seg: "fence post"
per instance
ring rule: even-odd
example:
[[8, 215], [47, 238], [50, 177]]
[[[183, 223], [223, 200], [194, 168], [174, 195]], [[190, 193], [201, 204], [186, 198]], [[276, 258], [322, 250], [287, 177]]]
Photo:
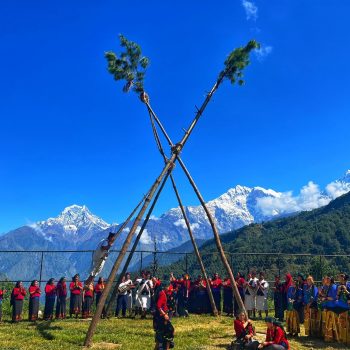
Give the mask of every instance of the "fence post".
[[140, 264], [140, 275], [141, 275], [143, 268], [143, 253], [141, 250]]
[[185, 253], [185, 273], [188, 274], [188, 255], [189, 254]]
[[279, 252], [278, 257], [278, 275], [281, 276], [281, 263], [280, 259], [281, 255]]
[[40, 269], [39, 284], [40, 285], [41, 285], [42, 279], [42, 273], [43, 265], [44, 257], [44, 253], [42, 250], [41, 255]]

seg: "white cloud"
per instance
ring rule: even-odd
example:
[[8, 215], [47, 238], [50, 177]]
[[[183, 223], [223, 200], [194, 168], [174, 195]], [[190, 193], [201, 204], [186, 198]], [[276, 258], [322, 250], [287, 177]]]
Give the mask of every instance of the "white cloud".
[[[176, 226], [179, 226], [183, 228], [183, 229], [187, 229], [186, 223], [184, 219], [180, 219], [174, 222], [175, 227]], [[200, 227], [198, 223], [193, 223], [195, 224], [190, 224], [190, 227], [193, 232], [194, 230], [199, 228]]]
[[[140, 241], [143, 244], [150, 244], [152, 243], [152, 239], [150, 235], [147, 230], [148, 229], [144, 229], [144, 230], [141, 236]], [[139, 229], [137, 233], [141, 230]]]
[[325, 205], [330, 202], [331, 198], [327, 196], [321, 192], [318, 185], [311, 181], [301, 189], [299, 194], [295, 196], [290, 192], [281, 193], [279, 197], [269, 197], [261, 198], [257, 199], [257, 205], [264, 215], [268, 215], [287, 214], [300, 211], [311, 210]]
[[163, 234], [161, 241], [162, 243], [166, 243], [170, 242], [170, 238], [168, 236], [164, 235]]
[[129, 233], [130, 232], [130, 228], [129, 227], [125, 227], [127, 228], [124, 228], [122, 232]]
[[259, 60], [263, 60], [266, 57], [272, 52], [273, 48], [272, 46], [266, 46], [260, 45], [262, 46], [258, 49], [255, 49], [254, 51], [256, 56]]
[[339, 181], [335, 181], [333, 182], [332, 182], [326, 186], [326, 191], [329, 196], [333, 199], [334, 199], [350, 191], [350, 183], [347, 183]]
[[151, 215], [150, 218], [150, 220], [157, 221], [161, 220], [157, 217], [153, 215]]
[[248, 21], [249, 20], [251, 19], [255, 21], [257, 19], [258, 15], [258, 7], [251, 1], [246, 0], [242, 0], [242, 6], [243, 6], [246, 13], [246, 17]]

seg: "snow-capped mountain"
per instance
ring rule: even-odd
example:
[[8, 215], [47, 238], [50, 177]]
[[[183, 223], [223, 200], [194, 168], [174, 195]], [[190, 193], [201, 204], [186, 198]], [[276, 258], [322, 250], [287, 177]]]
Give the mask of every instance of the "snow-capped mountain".
[[50, 241], [61, 239], [76, 243], [79, 242], [83, 242], [90, 239], [95, 233], [108, 229], [110, 225], [96, 215], [92, 214], [86, 206], [73, 205], [64, 209], [58, 217], [54, 218], [50, 218], [45, 221], [41, 221], [31, 226], [36, 230], [43, 235], [44, 238]]
[[[281, 215], [286, 215], [303, 210], [310, 210], [327, 204], [333, 199], [350, 191], [350, 169], [342, 178], [332, 182], [322, 191], [312, 182], [302, 188], [299, 194], [293, 196], [292, 192], [283, 193], [260, 187], [235, 186], [217, 198], [210, 201], [207, 204], [216, 221], [220, 233], [225, 233], [254, 222], [268, 221]], [[89, 250], [94, 249], [99, 241], [107, 236], [110, 231], [116, 232], [119, 225], [111, 225], [89, 211], [86, 206], [73, 205], [66, 208], [57, 217], [38, 222], [29, 226], [23, 226], [0, 237], [0, 243], [1, 249], [10, 250]], [[169, 250], [181, 246], [189, 240], [188, 234], [183, 217], [179, 208], [173, 208], [159, 217], [152, 217], [147, 226], [140, 241], [139, 249], [148, 250], [153, 250], [155, 240], [158, 250]], [[91, 254], [73, 254], [45, 255], [45, 276], [49, 278], [55, 274], [71, 274], [77, 272], [87, 273], [91, 258]], [[0, 255], [0, 272], [6, 273], [12, 278], [21, 278], [18, 273], [25, 273], [24, 279], [36, 278], [38, 271], [33, 270], [32, 265], [39, 263], [39, 256], [25, 254], [13, 256], [8, 253]], [[194, 234], [197, 239], [204, 240], [212, 238], [212, 232], [204, 211], [201, 206], [189, 206], [185, 208]], [[120, 248], [133, 222], [131, 222], [114, 244], [114, 249]], [[106, 266], [110, 268], [110, 262]]]

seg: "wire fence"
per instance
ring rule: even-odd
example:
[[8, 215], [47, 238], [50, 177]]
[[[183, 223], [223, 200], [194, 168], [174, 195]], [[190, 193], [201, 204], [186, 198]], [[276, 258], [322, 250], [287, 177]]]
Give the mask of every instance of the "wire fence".
[[[93, 250], [48, 250], [18, 251], [2, 250], [0, 254], [0, 282], [12, 282], [20, 280], [26, 283], [36, 279], [41, 283], [53, 278], [58, 279], [63, 276], [69, 277], [79, 272], [83, 278], [89, 274]], [[283, 275], [288, 272], [294, 275], [300, 273], [313, 275], [316, 280], [320, 281], [325, 273], [336, 277], [339, 272], [350, 271], [350, 255], [335, 254], [331, 255], [266, 253], [237, 253], [227, 252], [226, 255], [234, 272], [239, 271], [244, 274], [263, 271], [268, 280], [273, 280], [275, 275]], [[147, 251], [139, 250], [134, 253], [128, 269], [132, 274], [137, 275], [143, 270], [148, 270], [153, 274], [165, 279], [172, 271], [177, 276], [187, 273], [195, 277], [201, 273], [200, 268], [194, 253], [182, 252]], [[203, 261], [209, 276], [217, 272], [224, 278], [226, 274], [218, 252], [202, 253]], [[119, 254], [119, 250], [111, 250], [101, 275], [105, 277], [109, 275], [113, 264]]]

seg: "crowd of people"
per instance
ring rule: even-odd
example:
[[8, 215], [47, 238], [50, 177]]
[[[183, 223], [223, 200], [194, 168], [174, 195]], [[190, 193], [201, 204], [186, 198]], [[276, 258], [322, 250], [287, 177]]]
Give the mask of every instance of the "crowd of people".
[[[262, 271], [258, 275], [253, 271], [245, 276], [238, 272], [235, 279], [239, 293], [247, 311], [247, 318], [241, 313], [234, 297], [230, 278], [221, 279], [217, 272], [208, 281], [217, 311], [236, 318], [235, 325], [236, 334], [246, 348], [253, 349], [282, 344], [288, 350], [288, 339], [279, 330], [284, 322], [289, 336], [296, 336], [300, 334], [300, 324], [304, 324], [305, 335], [322, 337], [327, 341], [350, 342], [350, 285], [349, 276], [343, 273], [338, 276], [338, 284], [329, 276], [324, 276], [321, 286], [317, 287], [312, 276], [297, 275], [295, 279], [288, 273], [283, 281], [277, 275], [271, 289], [275, 312], [274, 319], [269, 317], [268, 298], [270, 287]], [[132, 279], [130, 273], [126, 273], [119, 284], [115, 316], [145, 318], [152, 313], [157, 343], [164, 342], [164, 349], [171, 347], [173, 330], [171, 320], [173, 316], [188, 317], [190, 313], [211, 313], [212, 309], [208, 294], [207, 282], [202, 276], [192, 279], [187, 273], [177, 279], [172, 272], [168, 278], [163, 278], [162, 283], [149, 272], [143, 271], [141, 275]], [[105, 287], [104, 281], [101, 276], [96, 284], [89, 279], [83, 283], [78, 275], [74, 275], [69, 285], [63, 276], [56, 284], [52, 277], [45, 286], [45, 304], [43, 318], [47, 320], [66, 318], [66, 303], [69, 292], [69, 316], [87, 318], [91, 316], [93, 301], [97, 304]], [[42, 291], [38, 281], [34, 279], [28, 289], [24, 288], [23, 283], [17, 282], [11, 293], [12, 321], [17, 322], [22, 319], [23, 301], [27, 295], [29, 302], [28, 320], [34, 321], [38, 319], [40, 299]], [[263, 314], [267, 321], [268, 329], [275, 329], [273, 335], [279, 334], [279, 341], [271, 335], [267, 335], [266, 345], [260, 344], [253, 340], [253, 328], [251, 319], [262, 318]], [[3, 296], [7, 292], [0, 288], [0, 321], [2, 316], [1, 308]], [[107, 316], [104, 309], [102, 317]], [[276, 347], [269, 347], [273, 349], [283, 349]]]

